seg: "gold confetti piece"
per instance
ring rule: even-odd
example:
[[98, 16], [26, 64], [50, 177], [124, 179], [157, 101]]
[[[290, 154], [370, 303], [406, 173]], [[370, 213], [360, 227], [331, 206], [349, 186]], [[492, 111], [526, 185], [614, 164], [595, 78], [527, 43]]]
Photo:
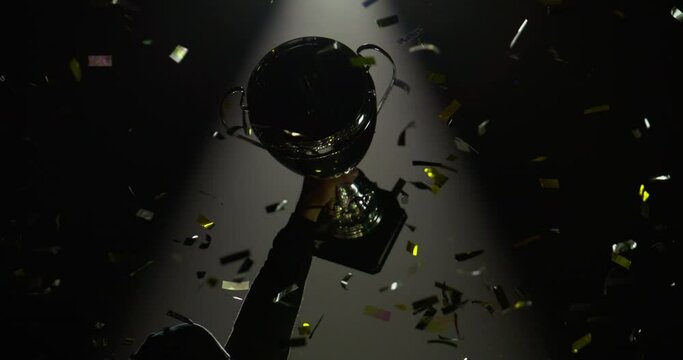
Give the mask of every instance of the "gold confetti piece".
[[376, 22], [379, 27], [385, 27], [398, 23], [399, 20], [397, 15], [394, 15], [379, 19]]
[[634, 240], [630, 239], [629, 240], [622, 242], [613, 244], [612, 247], [612, 252], [615, 254], [619, 254], [629, 250], [635, 249], [637, 246], [637, 244]]
[[145, 220], [150, 221], [151, 221], [154, 215], [155, 214], [151, 211], [141, 208], [136, 212], [136, 216]]
[[386, 321], [389, 321], [391, 316], [391, 312], [387, 310], [386, 310], [369, 305], [365, 307], [363, 314], [378, 319]]
[[357, 67], [361, 67], [374, 65], [376, 64], [375, 59], [374, 57], [367, 57], [360, 56], [356, 57], [350, 58], [350, 62], [352, 66]]
[[181, 45], [177, 45], [173, 52], [168, 56], [177, 63], [180, 63], [187, 54], [189, 50]]
[[671, 10], [670, 12], [673, 18], [677, 20], [678, 21], [683, 23], [683, 11], [679, 10], [678, 8], [674, 6]]
[[222, 289], [226, 290], [237, 291], [249, 290], [249, 281], [237, 282], [227, 281], [223, 280], [222, 283]]
[[585, 109], [583, 114], [586, 115], [594, 113], [609, 111], [610, 110], [610, 106], [609, 104], [605, 104], [603, 105], [599, 105], [595, 106]]
[[408, 306], [404, 304], [395, 304], [394, 306], [400, 310], [403, 311], [408, 311]]
[[516, 302], [515, 303], [513, 307], [517, 310], [527, 307], [532, 307], [533, 303], [531, 300], [520, 300]]
[[486, 127], [490, 121], [491, 120], [487, 119], [478, 125], [478, 134], [479, 136], [483, 136], [486, 132]]
[[531, 162], [542, 162], [548, 159], [548, 157], [544, 156], [539, 156], [531, 160]]
[[448, 177], [438, 172], [435, 168], [431, 167], [425, 167], [424, 170], [425, 174], [432, 180], [432, 185], [430, 189], [433, 193], [437, 193], [447, 181]]
[[202, 215], [199, 215], [197, 219], [197, 222], [203, 227], [208, 230], [211, 230], [215, 225], [215, 223], [211, 220]]
[[303, 326], [298, 327], [298, 331], [299, 335], [303, 335], [301, 336], [307, 335], [311, 333], [311, 328], [309, 323], [305, 322], [301, 325]]
[[611, 253], [611, 261], [625, 268], [626, 269], [630, 269], [631, 263], [631, 261], [621, 255], [615, 253]]
[[82, 77], [82, 73], [80, 64], [76, 58], [72, 58], [69, 63], [69, 67], [74, 77], [77, 82], [80, 82]]
[[88, 66], [91, 67], [111, 67], [112, 65], [112, 56], [110, 55], [89, 55], [88, 58]]
[[340, 282], [341, 286], [346, 290], [348, 290], [348, 283], [351, 277], [353, 276], [352, 273], [348, 273], [348, 274], [344, 276], [344, 277]]
[[409, 48], [409, 52], [412, 53], [420, 51], [428, 51], [432, 52], [436, 54], [440, 54], [440, 49], [436, 46], [434, 44], [424, 43], [423, 44], [419, 44], [411, 47]]
[[427, 76], [427, 80], [435, 84], [442, 84], [446, 83], [446, 75], [444, 74], [439, 73], [429, 72]]
[[650, 195], [649, 194], [645, 189], [645, 188], [644, 184], [641, 184], [639, 190], [639, 195], [641, 198], [643, 202], [645, 202], [649, 199]]
[[509, 47], [512, 49], [516, 43], [518, 39], [524, 30], [528, 22], [528, 19], [525, 19], [521, 25], [518, 29], [516, 34], [512, 40]]
[[132, 277], [134, 276], [141, 271], [145, 269], [152, 264], [153, 264], [154, 261], [153, 260], [149, 260], [143, 265], [137, 269], [128, 274], [130, 275], [128, 276]]
[[456, 113], [461, 106], [461, 103], [456, 99], [454, 99], [438, 116], [441, 120], [447, 121]]
[[576, 353], [580, 350], [592, 342], [592, 337], [591, 333], [588, 333], [582, 337], [574, 342], [571, 346], [571, 349], [572, 353]]
[[418, 254], [418, 245], [409, 241], [408, 241], [407, 245], [406, 250], [414, 256], [417, 256]]
[[559, 189], [560, 185], [559, 184], [559, 179], [551, 178], [547, 179], [543, 178], [539, 178], [539, 183], [541, 187], [541, 188], [548, 189]]

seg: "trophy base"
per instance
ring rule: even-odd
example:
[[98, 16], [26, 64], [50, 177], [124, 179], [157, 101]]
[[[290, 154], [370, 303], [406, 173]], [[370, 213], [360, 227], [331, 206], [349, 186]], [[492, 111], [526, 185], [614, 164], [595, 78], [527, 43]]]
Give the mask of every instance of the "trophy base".
[[350, 239], [339, 239], [329, 235], [325, 235], [320, 238], [314, 251], [314, 256], [370, 274], [375, 274], [380, 272], [407, 218], [407, 214], [400, 206], [396, 198], [396, 194], [382, 189], [377, 189], [375, 194], [382, 210], [382, 218], [378, 225], [368, 234], [358, 238]]

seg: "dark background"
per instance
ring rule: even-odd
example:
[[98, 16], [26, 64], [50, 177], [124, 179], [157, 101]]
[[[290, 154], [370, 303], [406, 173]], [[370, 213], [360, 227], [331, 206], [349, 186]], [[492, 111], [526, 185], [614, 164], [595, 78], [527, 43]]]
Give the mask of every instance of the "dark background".
[[[534, 1], [433, 1], [395, 1], [396, 14], [406, 14], [401, 21], [425, 27], [428, 41], [450, 51], [436, 57], [416, 52], [427, 68], [448, 74], [448, 89], [439, 92], [442, 103], [456, 97], [464, 104], [446, 131], [456, 132], [480, 151], [475, 164], [488, 200], [509, 245], [538, 233], [544, 239], [517, 252], [514, 261], [524, 265], [526, 281], [519, 286], [540, 304], [534, 309], [545, 316], [551, 358], [566, 358], [568, 345], [589, 329], [600, 338], [580, 354], [585, 358], [657, 359], [680, 352], [674, 341], [680, 339], [680, 311], [680, 278], [680, 154], [683, 26], [669, 15], [673, 1], [567, 1], [550, 9]], [[97, 321], [113, 322], [126, 314], [126, 295], [136, 290], [126, 274], [143, 263], [153, 249], [142, 240], [165, 225], [164, 214], [169, 211], [155, 196], [162, 192], [172, 193], [185, 187], [199, 147], [216, 129], [217, 107], [232, 70], [245, 65], [241, 56], [257, 34], [240, 29], [269, 23], [269, 1], [227, 2], [201, 0], [189, 6], [161, 1], [131, 1], [115, 6], [97, 1], [63, 2], [25, 1], [4, 12], [0, 92], [2, 179], [0, 238], [3, 323], [8, 331], [2, 338], [17, 359], [106, 358], [108, 349], [92, 344], [99, 335], [92, 325]], [[507, 49], [516, 27], [503, 32], [485, 29], [488, 23], [508, 18], [530, 18], [525, 33], [513, 50]], [[607, 261], [611, 244], [631, 238], [639, 247], [625, 255], [634, 262], [629, 272]], [[168, 57], [168, 49], [194, 39], [192, 48], [182, 73]], [[115, 54], [113, 68], [87, 69], [88, 54]], [[158, 221], [147, 223], [132, 215], [139, 207], [154, 208]], [[537, 178], [560, 178], [560, 191], [539, 189]], [[77, 82], [67, 66], [71, 58], [77, 58], [85, 75]], [[608, 275], [626, 280], [605, 295], [602, 288]], [[650, 195], [646, 217], [637, 191], [644, 183]], [[497, 120], [484, 136], [477, 136], [477, 125], [487, 118]], [[583, 116], [584, 108], [609, 103], [608, 111]], [[647, 182], [650, 177], [670, 173], [669, 182]], [[47, 294], [37, 295], [57, 279], [66, 279]], [[227, 22], [220, 16], [222, 10], [241, 14]], [[555, 61], [547, 48], [554, 47], [566, 62]], [[587, 311], [569, 311], [578, 303], [592, 305]], [[545, 162], [529, 162], [540, 154], [549, 157]], [[561, 228], [561, 238], [547, 229]], [[143, 39], [154, 39], [151, 46], [141, 45]], [[642, 138], [635, 138], [631, 130], [640, 129]], [[196, 33], [183, 32], [191, 22]], [[58, 245], [57, 255], [44, 250]], [[653, 126], [645, 130], [645, 116]], [[127, 188], [134, 182], [134, 196]]]

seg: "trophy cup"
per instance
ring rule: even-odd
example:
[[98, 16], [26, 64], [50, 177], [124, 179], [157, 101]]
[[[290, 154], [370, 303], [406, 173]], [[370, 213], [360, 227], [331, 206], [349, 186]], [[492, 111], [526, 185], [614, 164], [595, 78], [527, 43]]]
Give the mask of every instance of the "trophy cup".
[[[320, 178], [336, 177], [351, 172], [365, 155], [373, 137], [377, 117], [396, 80], [396, 67], [390, 55], [376, 45], [366, 44], [359, 47], [356, 52], [340, 42], [325, 37], [301, 37], [286, 42], [269, 51], [261, 60], [251, 74], [246, 91], [241, 87], [229, 88], [224, 98], [241, 92], [242, 126], [228, 128], [221, 112], [221, 118], [229, 135], [237, 136], [265, 149], [282, 164], [298, 174]], [[400, 178], [392, 191], [381, 190], [361, 172], [352, 184], [338, 186], [332, 210], [325, 214], [328, 225], [327, 230], [316, 239], [315, 256], [362, 271], [373, 274], [380, 271], [407, 217], [405, 211], [398, 205], [397, 196], [405, 182]], [[393, 68], [392, 78], [382, 98], [377, 102], [375, 89], [366, 59], [359, 55], [366, 50], [377, 51], [389, 60]], [[260, 143], [248, 137], [254, 132]], [[246, 135], [234, 135], [241, 128]]]

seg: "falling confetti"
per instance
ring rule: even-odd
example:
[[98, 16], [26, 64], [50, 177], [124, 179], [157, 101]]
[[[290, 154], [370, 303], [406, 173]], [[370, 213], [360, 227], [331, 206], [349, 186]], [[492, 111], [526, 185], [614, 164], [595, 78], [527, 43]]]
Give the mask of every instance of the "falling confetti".
[[586, 115], [601, 112], [609, 111], [610, 110], [610, 106], [609, 104], [605, 104], [603, 105], [599, 105], [588, 108], [584, 110], [583, 114]]
[[418, 245], [409, 241], [408, 240], [406, 250], [414, 256], [417, 256], [418, 254]]
[[487, 269], [486, 266], [482, 266], [477, 269], [470, 271], [468, 271], [460, 269], [456, 269], [456, 273], [461, 274], [459, 275], [479, 276]]
[[267, 213], [271, 213], [278, 212], [284, 210], [288, 202], [288, 200], [281, 200], [280, 202], [274, 203], [267, 206], [266, 207], [266, 211]]
[[462, 105], [461, 104], [457, 99], [455, 99], [451, 101], [451, 103], [440, 113], [439, 113], [438, 117], [443, 120], [446, 121], [450, 120], [451, 118], [458, 110]]
[[185, 323], [190, 324], [194, 324], [194, 322], [192, 320], [185, 316], [174, 311], [170, 310], [168, 310], [166, 314], [168, 316]]
[[177, 63], [180, 63], [184, 58], [187, 54], [189, 50], [181, 45], [177, 45], [173, 52], [168, 56]]
[[458, 150], [469, 153], [471, 151], [473, 151], [478, 154], [478, 151], [469, 144], [460, 138], [455, 136], [454, 141], [454, 142]]
[[495, 311], [494, 306], [489, 303], [483, 301], [477, 300], [472, 300], [471, 302], [474, 304], [478, 304], [480, 305], [489, 312], [489, 314], [493, 315]]
[[416, 226], [415, 226], [405, 223], [404, 225], [409, 228], [410, 231], [413, 232], [416, 230]]
[[439, 298], [435, 295], [433, 295], [416, 301], [412, 303], [413, 312], [414, 311], [418, 312], [427, 308], [431, 307], [439, 302]]
[[135, 339], [133, 338], [125, 338], [122, 342], [123, 345], [132, 345], [134, 343]]
[[631, 263], [631, 261], [623, 256], [612, 252], [611, 257], [611, 261], [621, 266], [626, 269], [630, 269]]
[[398, 141], [398, 146], [405, 146], [406, 142], [406, 133], [407, 129], [416, 127], [415, 126], [415, 122], [413, 121], [411, 121], [404, 127], [399, 136]]
[[154, 262], [153, 260], [149, 260], [143, 265], [130, 273], [129, 274], [130, 277], [134, 277], [138, 273], [150, 266]]
[[69, 68], [71, 71], [74, 77], [77, 82], [80, 82], [82, 77], [82, 73], [80, 64], [76, 58], [72, 58], [69, 63]]
[[513, 305], [514, 309], [518, 310], [524, 308], [532, 307], [533, 303], [532, 301], [528, 300], [519, 300]]
[[154, 215], [154, 214], [152, 211], [141, 208], [136, 212], [136, 216], [145, 220], [150, 221], [153, 219]]
[[354, 275], [351, 273], [346, 274], [342, 280], [340, 280], [341, 287], [348, 291], [348, 283], [351, 278]]
[[432, 167], [427, 167], [423, 169], [425, 173], [432, 181], [432, 185], [429, 189], [435, 194], [439, 192], [448, 179], [449, 178], [440, 173]]
[[649, 179], [650, 182], [667, 181], [668, 181], [672, 178], [671, 177], [670, 175], [661, 175], [659, 176], [653, 177]]
[[670, 12], [673, 18], [677, 20], [678, 21], [683, 23], [683, 11], [679, 10], [678, 8], [674, 6], [671, 10]]
[[431, 339], [426, 342], [429, 344], [443, 344], [458, 348], [457, 347], [457, 344], [453, 342], [444, 340], [436, 339]]
[[407, 92], [408, 93], [410, 93], [411, 88], [410, 87], [407, 83], [399, 79], [395, 79], [394, 84], [395, 86], [400, 88]]
[[222, 283], [222, 289], [227, 290], [234, 291], [238, 291], [249, 290], [249, 281], [237, 282], [235, 282], [223, 280]]
[[420, 330], [424, 330], [434, 317], [437, 311], [435, 308], [428, 308], [422, 318], [415, 327], [416, 329]]
[[364, 314], [374, 318], [386, 321], [389, 321], [391, 316], [391, 312], [387, 310], [379, 308], [369, 305], [367, 305], [364, 310], [363, 313]]
[[143, 41], [142, 39], [142, 44], [147, 46], [152, 45], [153, 41], [150, 39], [144, 39]]
[[201, 226], [208, 230], [210, 230], [214, 228], [215, 224], [213, 221], [202, 215], [199, 215], [196, 220]]
[[440, 54], [440, 50], [436, 45], [427, 43], [425, 44], [420, 44], [413, 46], [409, 48], [409, 52], [412, 53], [422, 51], [428, 51], [432, 52], [436, 54]]
[[548, 159], [548, 157], [544, 156], [539, 156], [531, 160], [531, 162], [542, 162]]
[[226, 138], [225, 136], [218, 131], [214, 131], [211, 136], [219, 140], [225, 140]]
[[641, 184], [639, 190], [639, 195], [641, 198], [643, 202], [645, 202], [649, 199], [650, 195], [645, 189], [645, 188], [644, 184]]
[[455, 254], [455, 260], [458, 261], [464, 261], [475, 257], [480, 255], [484, 253], [484, 250], [477, 250], [475, 251]]
[[378, 19], [376, 22], [379, 27], [385, 27], [398, 23], [399, 20], [397, 15], [393, 15], [391, 16], [390, 16]]
[[299, 335], [304, 336], [310, 334], [311, 330], [310, 324], [306, 322], [305, 322], [301, 325], [303, 326], [298, 327], [298, 331]]
[[487, 119], [478, 125], [478, 134], [479, 136], [483, 136], [486, 132], [487, 131], [486, 127], [489, 123], [491, 121]]
[[244, 273], [249, 271], [254, 263], [252, 259], [250, 258], [246, 258], [238, 270], [238, 274]]
[[445, 316], [441, 315], [433, 318], [431, 322], [430, 321], [425, 330], [431, 333], [442, 333], [447, 331], [449, 326], [450, 320], [450, 316]]
[[394, 282], [387, 286], [385, 286], [379, 289], [380, 292], [393, 291], [397, 289], [402, 285], [400, 282], [396, 281]]
[[282, 299], [286, 297], [289, 294], [299, 289], [298, 285], [295, 283], [293, 283], [280, 292], [274, 297], [273, 302], [273, 303], [277, 303], [282, 302]]
[[553, 178], [539, 178], [539, 183], [542, 189], [559, 189], [560, 185], [559, 184], [559, 179]]
[[619, 254], [636, 248], [637, 244], [634, 240], [630, 239], [629, 240], [622, 242], [613, 244], [612, 247], [612, 252], [615, 254]]
[[369, 6], [376, 2], [378, 0], [366, 0], [364, 1], [363, 1], [362, 5], [367, 8]]
[[314, 327], [313, 328], [308, 338], [311, 339], [315, 333], [322, 320], [324, 316], [324, 314], [321, 315], [321, 316]]
[[510, 307], [510, 304], [508, 299], [502, 286], [498, 285], [494, 285], [490, 287], [492, 288], [491, 289], [494, 293], [497, 299], [502, 310], [504, 310]]
[[225, 265], [229, 263], [247, 258], [251, 255], [249, 250], [244, 250], [239, 252], [238, 252], [228, 255], [221, 257], [219, 261], [221, 265]]
[[110, 55], [89, 55], [88, 58], [88, 66], [91, 67], [111, 67], [112, 65], [112, 56]]
[[399, 38], [398, 41], [399, 45], [403, 46], [408, 45], [416, 40], [421, 36], [424, 34], [424, 28], [420, 27], [417, 28], [413, 30], [403, 37]]
[[350, 58], [350, 62], [352, 66], [361, 68], [367, 66], [375, 65], [377, 63], [376, 62], [374, 57], [369, 57], [357, 56], [359, 57], [354, 57]]
[[512, 49], [518, 40], [520, 36], [524, 30], [529, 20], [525, 19], [517, 31], [516, 35], [515, 35], [510, 44], [510, 49]]
[[572, 353], [576, 353], [580, 350], [592, 342], [592, 337], [591, 333], [588, 333], [582, 337], [574, 342], [571, 346], [571, 349]]

